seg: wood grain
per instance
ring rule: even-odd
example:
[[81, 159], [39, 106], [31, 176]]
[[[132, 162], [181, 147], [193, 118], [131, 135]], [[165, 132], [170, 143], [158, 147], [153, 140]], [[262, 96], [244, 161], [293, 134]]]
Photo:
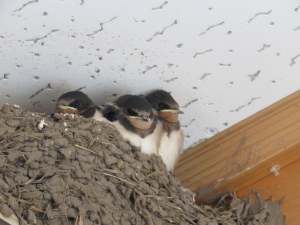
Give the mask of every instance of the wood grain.
[[[285, 171], [293, 170], [294, 179], [296, 182], [296, 175], [300, 180], [300, 174], [296, 164], [300, 162], [300, 90], [248, 118], [189, 150], [181, 155], [179, 163], [175, 170], [175, 174], [180, 180], [183, 186], [190, 189], [197, 194], [196, 203], [207, 204], [212, 203], [219, 195], [225, 192], [229, 189], [235, 190], [239, 196], [248, 196], [249, 189], [261, 189], [264, 197], [268, 197], [273, 194], [277, 200], [286, 194], [286, 201], [290, 201], [292, 205], [299, 207], [300, 203], [297, 203], [293, 198], [300, 200], [300, 187], [293, 189], [297, 193], [289, 196], [287, 187], [292, 185], [292, 183], [283, 185], [282, 183], [287, 181], [292, 182], [293, 179], [285, 178], [281, 175], [277, 177], [269, 170], [276, 165], [280, 165], [283, 174], [289, 174]], [[289, 216], [289, 221], [293, 221], [293, 217], [297, 216], [291, 212], [294, 210], [292, 206], [285, 206], [286, 202], [284, 205], [284, 213]], [[287, 188], [274, 188], [278, 186]]]
[[[282, 210], [283, 215], [285, 215], [286, 219], [286, 224], [289, 225], [300, 224], [299, 216], [300, 202], [300, 159], [290, 164], [279, 170], [280, 176], [275, 176], [274, 174], [270, 174], [262, 179], [255, 182], [244, 188], [240, 190], [236, 193], [238, 197], [249, 196], [249, 189], [259, 189], [263, 190], [261, 194], [263, 198], [268, 199], [266, 198], [272, 197], [273, 201], [278, 201], [282, 198], [285, 197], [285, 198]], [[299, 153], [300, 148], [298, 148]]]

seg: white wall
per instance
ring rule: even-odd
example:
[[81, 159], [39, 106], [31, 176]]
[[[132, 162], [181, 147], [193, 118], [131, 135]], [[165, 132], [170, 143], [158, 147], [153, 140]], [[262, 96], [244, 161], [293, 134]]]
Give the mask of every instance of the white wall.
[[180, 118], [186, 135], [185, 148], [229, 127], [299, 89], [300, 84], [300, 2], [295, 1], [263, 0], [250, 1], [242, 0], [219, 1], [181, 0], [153, 0], [149, 1], [119, 0], [0, 0], [0, 105], [7, 102], [17, 104], [28, 110], [51, 113], [54, 107], [54, 101], [64, 92], [81, 88], [98, 104], [114, 100], [119, 96], [127, 93], [138, 94], [161, 88], [171, 92], [186, 113]]

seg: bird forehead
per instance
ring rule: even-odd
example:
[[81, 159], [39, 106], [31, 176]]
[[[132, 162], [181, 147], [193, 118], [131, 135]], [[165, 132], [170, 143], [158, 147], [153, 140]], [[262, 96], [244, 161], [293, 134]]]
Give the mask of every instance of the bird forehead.
[[140, 115], [149, 116], [151, 112], [152, 111], [138, 110], [137, 109], [137, 113]]
[[162, 103], [166, 104], [170, 106], [170, 108], [175, 109], [179, 109], [179, 105], [178, 104], [168, 92], [162, 90], [158, 90], [147, 96], [146, 99], [151, 103]]
[[160, 104], [158, 103], [163, 103], [169, 106], [171, 108], [169, 109], [174, 109], [178, 110], [179, 108], [179, 104], [173, 99], [165, 99], [161, 98], [163, 99], [158, 99], [157, 103]]
[[178, 103], [174, 100], [172, 96], [168, 94], [167, 95], [165, 94], [163, 95], [162, 95], [158, 97], [158, 101], [160, 101], [164, 103], [169, 105], [171, 107], [179, 107]]
[[85, 98], [89, 98], [87, 95], [79, 91], [73, 91], [65, 93], [59, 98], [66, 99], [70, 99], [79, 98], [83, 98], [83, 99]]
[[179, 109], [179, 104], [174, 100], [172, 101], [167, 102], [165, 103], [169, 105], [171, 109]]
[[66, 100], [64, 99], [60, 99], [57, 101], [57, 105], [62, 105], [66, 106], [70, 105], [74, 100], [75, 102], [75, 99]]

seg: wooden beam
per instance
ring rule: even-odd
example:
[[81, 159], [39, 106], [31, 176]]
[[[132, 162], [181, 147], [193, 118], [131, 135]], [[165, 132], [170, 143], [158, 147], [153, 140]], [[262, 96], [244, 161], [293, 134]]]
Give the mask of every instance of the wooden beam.
[[[249, 189], [259, 189], [263, 190], [261, 193], [263, 198], [267, 199], [271, 197], [274, 201], [278, 201], [284, 197], [285, 197], [282, 212], [286, 219], [285, 223], [289, 225], [299, 224], [300, 194], [300, 161], [299, 159], [285, 166], [279, 170], [280, 175], [276, 176], [274, 174], [270, 174], [263, 178], [237, 191], [237, 197], [241, 198], [244, 196], [248, 196], [249, 192]], [[299, 149], [298, 147], [298, 154], [300, 154]]]
[[196, 201], [199, 203], [212, 203], [218, 195], [225, 192], [229, 189], [233, 189], [238, 192], [242, 190], [246, 191], [251, 185], [268, 176], [276, 176], [269, 170], [274, 166], [278, 165], [282, 168], [286, 167], [300, 159], [300, 90], [233, 126], [202, 143], [194, 147], [181, 155], [179, 163], [174, 172], [181, 182], [183, 186], [190, 189], [196, 193]]

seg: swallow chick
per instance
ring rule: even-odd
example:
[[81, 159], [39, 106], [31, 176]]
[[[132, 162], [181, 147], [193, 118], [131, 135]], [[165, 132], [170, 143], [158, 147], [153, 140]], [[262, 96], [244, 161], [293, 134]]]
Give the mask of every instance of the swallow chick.
[[102, 121], [107, 122], [107, 121], [102, 115], [101, 108], [98, 106], [93, 104], [92, 100], [84, 93], [80, 91], [72, 91], [65, 93], [58, 98], [55, 110], [55, 113], [73, 114], [77, 114], [82, 116], [86, 118], [91, 118], [91, 117], [98, 121]]
[[107, 103], [104, 108], [103, 112], [103, 116], [114, 124], [125, 140], [130, 142], [131, 145], [141, 148], [141, 152], [151, 155], [153, 153], [157, 154], [157, 150], [158, 146], [156, 141], [155, 143], [156, 135], [154, 132], [156, 125], [156, 118], [148, 101], [142, 97], [134, 95], [125, 95], [120, 97], [113, 103]]
[[183, 113], [179, 108], [178, 104], [168, 92], [162, 90], [158, 90], [151, 93], [144, 98], [150, 103], [153, 110], [158, 118], [158, 122], [161, 122], [163, 124], [162, 129], [162, 133], [158, 150], [158, 155], [160, 155], [165, 163], [169, 171], [173, 172], [175, 167], [179, 160], [179, 156], [183, 148], [184, 135], [180, 127], [180, 123], [178, 119], [178, 115]]

